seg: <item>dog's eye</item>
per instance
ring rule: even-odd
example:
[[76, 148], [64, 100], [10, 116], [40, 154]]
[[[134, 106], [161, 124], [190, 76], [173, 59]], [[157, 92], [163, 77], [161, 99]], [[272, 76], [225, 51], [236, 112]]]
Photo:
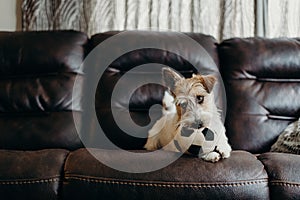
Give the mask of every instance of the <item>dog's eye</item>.
[[204, 103], [203, 102], [204, 100], [204, 96], [198, 95], [197, 94], [196, 99], [198, 104]]
[[180, 106], [182, 109], [186, 109], [187, 105], [187, 103], [186, 102], [182, 102], [181, 104], [180, 102]]

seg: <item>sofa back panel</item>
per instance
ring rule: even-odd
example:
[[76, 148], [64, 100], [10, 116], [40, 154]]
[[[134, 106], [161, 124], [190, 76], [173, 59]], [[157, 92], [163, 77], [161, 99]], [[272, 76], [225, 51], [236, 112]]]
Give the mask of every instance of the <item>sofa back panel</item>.
[[39, 31], [37, 32], [0, 32], [0, 78], [6, 78], [9, 76], [30, 75], [35, 74], [45, 74], [63, 72], [80, 72], [80, 66], [85, 53], [85, 46], [87, 43], [87, 36], [83, 33], [72, 31]]
[[281, 38], [275, 39], [253, 38], [233, 38], [222, 42], [220, 46], [220, 55], [222, 66], [226, 66], [226, 70], [223, 70], [224, 76], [234, 79], [253, 79], [275, 81], [281, 81], [293, 79], [300, 79], [299, 69], [300, 63], [299, 57], [300, 53], [300, 38]]
[[[69, 73], [60, 73], [62, 74], [40, 76], [26, 77], [20, 77], [4, 79], [0, 79], [0, 112], [3, 113], [30, 112], [37, 112], [60, 111], [75, 110], [80, 111], [81, 109], [80, 100], [81, 102], [80, 92], [73, 92], [73, 88], [75, 80], [82, 82], [83, 76]], [[80, 91], [80, 88], [74, 88], [74, 91]]]
[[7, 114], [0, 114], [0, 125], [1, 129], [0, 136], [0, 145], [1, 149], [28, 150], [37, 150], [47, 148], [61, 148], [73, 150], [82, 147], [81, 142], [78, 136], [76, 126], [75, 128], [73, 116], [79, 117], [81, 116], [81, 112], [69, 112], [55, 112], [33, 113]]
[[[117, 36], [118, 32], [111, 32], [103, 33], [92, 36], [91, 41], [92, 47], [96, 48], [98, 44], [107, 45], [106, 51], [114, 55], [119, 55], [114, 61], [109, 64], [101, 77], [96, 77], [99, 81], [95, 97], [95, 107], [98, 119], [93, 122], [99, 123], [104, 132], [111, 141], [118, 146], [125, 149], [141, 149], [145, 143], [148, 131], [161, 114], [161, 107], [152, 105], [160, 104], [166, 88], [162, 86], [161, 66], [167, 66], [172, 67], [184, 76], [189, 77], [199, 69], [200, 73], [205, 74], [212, 74], [219, 75], [218, 66], [218, 58], [216, 48], [216, 41], [212, 37], [201, 34], [185, 34], [185, 38], [187, 35], [195, 45], [189, 45], [179, 37], [177, 33], [167, 32], [128, 31], [127, 40], [120, 43], [114, 43], [111, 45], [104, 44], [113, 36]], [[122, 54], [120, 48], [128, 45], [133, 47], [140, 44], [140, 38], [147, 44], [160, 44], [161, 48], [148, 48], [146, 44], [144, 48], [139, 48]], [[127, 126], [126, 130], [130, 129], [131, 121], [140, 128], [133, 128], [137, 137], [130, 136], [131, 133], [121, 130], [120, 123], [117, 123], [112, 114], [112, 108], [117, 112], [122, 125]], [[218, 105], [221, 110], [223, 105], [221, 99], [216, 99]], [[204, 48], [203, 54], [199, 54], [199, 48]], [[221, 93], [220, 88], [216, 86], [216, 92]], [[171, 51], [163, 50], [165, 48], [175, 50]], [[137, 70], [139, 67], [143, 67], [142, 71]], [[146, 84], [139, 85], [142, 81]], [[118, 94], [113, 97], [113, 92]], [[215, 66], [211, 65], [213, 60]], [[118, 85], [119, 90], [116, 89]]]
[[226, 127], [230, 142], [234, 149], [242, 149], [257, 153], [268, 151], [277, 138], [281, 131], [292, 121], [297, 119], [300, 115], [300, 102], [296, 100], [300, 98], [300, 41], [297, 39], [272, 39], [248, 38], [246, 39], [232, 39], [222, 42], [219, 47], [219, 52], [221, 67], [221, 72], [225, 83], [228, 107], [227, 106]]
[[[82, 87], [84, 76], [80, 68], [86, 53], [88, 39], [86, 35], [82, 33], [73, 31], [62, 31], [44, 32], [0, 32], [0, 122], [2, 129], [0, 133], [0, 148], [9, 149], [23, 149], [60, 148], [75, 149], [82, 146], [77, 133], [73, 118], [72, 112], [76, 112], [76, 115], [81, 115], [82, 107]], [[74, 84], [76, 79], [80, 84]]]
[[[179, 71], [185, 71], [189, 72], [192, 71], [197, 72], [191, 64], [193, 63], [200, 68], [201, 73], [215, 72], [207, 59], [212, 59], [218, 67], [219, 62], [216, 48], [217, 41], [212, 37], [207, 35], [196, 33], [181, 33], [183, 34], [168, 32], [142, 31], [128, 31], [124, 32], [112, 31], [94, 35], [91, 39], [91, 45], [93, 49], [102, 42], [113, 36], [116, 36], [120, 46], [130, 47], [139, 51], [126, 52], [125, 56], [118, 57], [109, 67], [125, 72], [136, 66], [152, 62], [153, 63], [158, 63], [167, 65]], [[116, 55], [121, 55], [122, 49], [117, 46], [109, 46], [110, 44], [118, 45], [117, 43], [109, 42], [106, 50]], [[201, 46], [211, 58], [205, 57], [205, 55], [196, 55], [197, 51], [198, 53]], [[142, 43], [136, 38], [142, 38], [143, 42], [145, 46], [138, 50], [138, 46]], [[126, 41], [122, 41], [123, 38], [117, 36], [118, 34], [122, 34], [126, 35]], [[187, 46], [188, 43], [195, 41], [199, 46], [194, 45]], [[162, 48], [150, 48], [151, 44]], [[163, 50], [163, 48], [167, 49], [172, 49], [172, 52]], [[190, 42], [188, 38], [192, 39]]]

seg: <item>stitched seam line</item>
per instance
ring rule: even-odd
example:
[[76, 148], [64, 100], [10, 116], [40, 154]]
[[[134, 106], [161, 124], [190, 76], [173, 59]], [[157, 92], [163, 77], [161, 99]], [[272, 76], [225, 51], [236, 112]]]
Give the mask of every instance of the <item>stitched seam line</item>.
[[139, 186], [155, 187], [176, 188], [205, 188], [226, 187], [237, 187], [250, 185], [267, 183], [269, 181], [265, 180], [247, 181], [240, 182], [224, 183], [169, 183], [171, 182], [163, 183], [157, 183], [153, 182], [148, 183], [135, 181], [122, 181], [112, 180], [94, 179], [90, 178], [74, 177], [65, 177], [67, 181], [68, 180], [76, 180], [94, 183], [107, 184], [118, 185]]
[[29, 184], [44, 183], [59, 182], [59, 178], [51, 178], [49, 179], [32, 180], [24, 180], [8, 181], [10, 180], [4, 181], [0, 181], [0, 185], [16, 185]]
[[300, 187], [300, 183], [287, 182], [279, 181], [272, 181], [271, 180], [270, 185], [275, 186], [280, 186], [295, 187]]

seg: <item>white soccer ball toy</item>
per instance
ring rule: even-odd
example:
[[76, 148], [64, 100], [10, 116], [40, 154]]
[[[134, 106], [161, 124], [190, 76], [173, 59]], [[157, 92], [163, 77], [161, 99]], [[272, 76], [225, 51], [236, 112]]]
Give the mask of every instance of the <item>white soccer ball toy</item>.
[[182, 127], [180, 135], [179, 132], [175, 137], [173, 141], [176, 148], [179, 152], [188, 153], [200, 157], [207, 153], [214, 151], [217, 145], [218, 137], [218, 135], [212, 130], [206, 127], [203, 127], [199, 129], [193, 129], [186, 127]]

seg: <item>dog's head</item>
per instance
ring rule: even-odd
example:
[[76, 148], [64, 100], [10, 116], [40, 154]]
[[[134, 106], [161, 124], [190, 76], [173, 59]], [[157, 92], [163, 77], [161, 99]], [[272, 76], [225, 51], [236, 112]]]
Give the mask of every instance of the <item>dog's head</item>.
[[216, 113], [215, 105], [212, 90], [216, 82], [216, 78], [210, 74], [205, 76], [192, 74], [194, 75], [190, 78], [185, 78], [181, 75], [170, 68], [163, 68], [162, 73], [165, 84], [169, 89], [174, 98], [174, 102], [176, 107], [177, 114], [179, 118], [178, 123], [183, 126], [198, 129], [202, 127], [209, 127], [212, 117], [217, 117], [218, 113]]

